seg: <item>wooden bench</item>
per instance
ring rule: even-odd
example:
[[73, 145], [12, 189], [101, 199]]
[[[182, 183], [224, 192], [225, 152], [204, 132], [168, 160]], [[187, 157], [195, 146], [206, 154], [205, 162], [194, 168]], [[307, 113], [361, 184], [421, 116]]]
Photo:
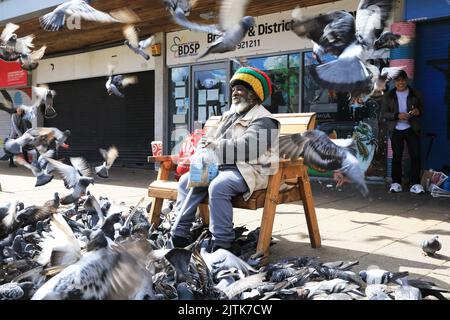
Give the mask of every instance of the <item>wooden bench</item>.
[[[255, 191], [248, 201], [244, 201], [242, 196], [233, 197], [233, 207], [252, 210], [264, 207], [256, 253], [261, 253], [268, 258], [275, 214], [277, 205], [302, 200], [310, 239], [311, 247], [316, 248], [321, 247], [321, 239], [314, 206], [309, 177], [307, 173], [307, 168], [303, 163], [303, 159], [293, 160], [280, 160], [279, 169], [274, 175], [270, 176], [267, 189]], [[177, 181], [169, 181], [170, 172], [176, 169], [177, 156], [147, 157], [150, 163], [160, 162], [157, 179], [151, 183], [148, 189], [148, 196], [154, 198], [150, 214], [152, 223], [158, 226], [163, 202], [164, 199], [176, 200], [177, 196]], [[273, 114], [281, 123], [280, 135], [284, 135], [302, 132], [315, 128], [316, 113], [292, 113], [290, 114]], [[208, 197], [207, 196], [199, 207], [199, 211], [205, 223], [209, 224]], [[220, 118], [215, 116], [209, 118], [205, 125], [206, 130], [215, 125]], [[280, 192], [280, 185], [289, 186]]]

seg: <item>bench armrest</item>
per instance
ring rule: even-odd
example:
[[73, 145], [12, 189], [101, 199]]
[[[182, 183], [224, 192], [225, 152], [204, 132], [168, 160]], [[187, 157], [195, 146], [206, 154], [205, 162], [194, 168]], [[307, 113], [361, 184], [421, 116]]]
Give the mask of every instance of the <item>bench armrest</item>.
[[177, 163], [179, 158], [177, 155], [163, 155], [161, 156], [149, 156], [147, 157], [147, 161], [150, 163], [162, 162], [171, 161], [174, 163]]

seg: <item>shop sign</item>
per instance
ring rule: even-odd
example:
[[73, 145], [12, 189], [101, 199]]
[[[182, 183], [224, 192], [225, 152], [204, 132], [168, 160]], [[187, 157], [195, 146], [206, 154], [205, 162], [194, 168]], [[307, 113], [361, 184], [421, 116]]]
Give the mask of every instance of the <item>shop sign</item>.
[[[301, 38], [291, 31], [292, 19], [292, 10], [256, 17], [256, 25], [249, 30], [246, 36], [237, 46], [235, 51], [219, 54], [211, 54], [201, 59], [198, 59], [216, 39], [216, 36], [207, 33], [184, 30], [167, 34], [167, 44], [166, 53], [168, 66], [173, 65], [193, 63], [199, 61], [208, 61], [233, 57], [247, 56], [273, 53], [294, 50], [308, 49], [312, 48], [311, 41], [305, 38]], [[337, 10], [345, 10], [354, 13], [358, 6], [360, 0], [344, 0], [320, 5], [302, 8], [302, 14], [306, 17]]]
[[20, 63], [14, 62], [7, 62], [0, 59], [0, 88], [6, 88], [17, 87], [28, 86], [28, 71], [22, 69]]

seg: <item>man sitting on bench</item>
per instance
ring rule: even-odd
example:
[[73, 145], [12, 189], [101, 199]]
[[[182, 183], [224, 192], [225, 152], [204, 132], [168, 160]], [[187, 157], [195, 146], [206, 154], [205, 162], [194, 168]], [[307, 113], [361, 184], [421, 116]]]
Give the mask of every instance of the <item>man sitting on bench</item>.
[[255, 68], [243, 67], [236, 71], [230, 82], [232, 93], [232, 104], [230, 110], [224, 114], [214, 129], [209, 131], [204, 145], [213, 150], [219, 156], [219, 172], [216, 178], [210, 183], [209, 187], [200, 187], [188, 188], [189, 178], [189, 172], [180, 177], [178, 188], [178, 194], [176, 204], [176, 221], [172, 229], [172, 240], [175, 247], [185, 247], [195, 240], [190, 238], [190, 229], [194, 221], [197, 208], [208, 193], [209, 199], [210, 220], [209, 229], [213, 237], [213, 251], [222, 248], [238, 253], [232, 246], [235, 236], [233, 228], [233, 216], [232, 197], [243, 194], [244, 200], [248, 200], [254, 191], [267, 188], [269, 176], [276, 172], [278, 163], [278, 141], [280, 124], [262, 104], [271, 94], [272, 90], [270, 80], [267, 74]]

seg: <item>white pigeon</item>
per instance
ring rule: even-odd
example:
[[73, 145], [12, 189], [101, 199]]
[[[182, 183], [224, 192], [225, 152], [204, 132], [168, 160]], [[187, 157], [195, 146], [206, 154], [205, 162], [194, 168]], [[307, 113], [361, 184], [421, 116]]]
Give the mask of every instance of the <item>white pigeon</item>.
[[112, 146], [107, 150], [100, 148], [99, 150], [104, 160], [104, 162], [99, 166], [95, 167], [95, 171], [98, 176], [104, 178], [108, 178], [108, 172], [115, 160], [119, 155], [119, 153], [116, 147]]
[[108, 14], [98, 10], [90, 6], [91, 0], [71, 0], [63, 3], [58, 6], [51, 12], [39, 18], [39, 21], [42, 28], [47, 31], [57, 31], [63, 28], [67, 18], [70, 17], [91, 21], [95, 21], [105, 23], [132, 23], [137, 21], [137, 18], [131, 10], [127, 9], [120, 9], [114, 13]]

